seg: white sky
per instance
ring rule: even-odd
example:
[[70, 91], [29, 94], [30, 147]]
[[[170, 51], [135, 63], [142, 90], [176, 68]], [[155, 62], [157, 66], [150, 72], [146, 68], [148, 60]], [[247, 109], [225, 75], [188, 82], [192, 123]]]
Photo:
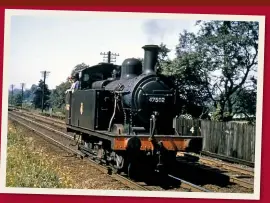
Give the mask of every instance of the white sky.
[[174, 49], [178, 42], [179, 33], [185, 29], [190, 31], [195, 29], [194, 25], [195, 21], [189, 20], [166, 19], [162, 20], [146, 19], [138, 18], [126, 19], [122, 18], [114, 19], [106, 17], [87, 17], [81, 18], [38, 16], [13, 16], [11, 20], [10, 41], [9, 74], [9, 85], [14, 84], [16, 88], [20, 88], [20, 83], [26, 83], [26, 88], [30, 88], [32, 84], [37, 84], [41, 77], [41, 71], [46, 70], [50, 72], [46, 82], [50, 89], [64, 81], [70, 74], [74, 66], [83, 62], [89, 65], [93, 65], [103, 61], [100, 52], [112, 51], [120, 55], [117, 59], [116, 63], [121, 64], [126, 57], [143, 57], [143, 50], [141, 47], [147, 44], [156, 44], [165, 43], [169, 48], [173, 49], [170, 56], [174, 57], [175, 52]]

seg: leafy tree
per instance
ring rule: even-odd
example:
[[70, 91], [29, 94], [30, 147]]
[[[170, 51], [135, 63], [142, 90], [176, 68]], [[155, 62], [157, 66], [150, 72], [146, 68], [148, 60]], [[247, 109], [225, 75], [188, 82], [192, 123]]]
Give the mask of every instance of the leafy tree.
[[157, 73], [160, 74], [161, 74], [162, 71], [164, 67], [170, 64], [171, 62], [168, 57], [168, 53], [172, 51], [171, 50], [167, 48], [167, 46], [163, 43], [162, 43], [159, 45], [160, 49], [158, 56], [158, 62]]
[[[37, 87], [38, 86], [34, 84], [30, 89], [24, 89], [23, 98], [24, 102], [32, 102], [34, 97], [34, 93]], [[12, 104], [10, 103], [15, 103], [15, 99], [16, 95], [21, 95], [21, 91], [23, 90], [20, 89], [14, 89], [13, 92], [13, 101], [12, 98], [12, 92], [13, 91], [9, 90], [9, 103]]]
[[22, 102], [22, 95], [20, 94], [16, 94], [14, 99], [16, 107], [17, 106], [21, 106]]
[[38, 87], [38, 85], [34, 84], [33, 84], [30, 89], [31, 92], [35, 92]]
[[[196, 34], [185, 31], [179, 35], [179, 44], [176, 48], [176, 52], [177, 58], [170, 64], [163, 68], [163, 74], [170, 74], [179, 79], [180, 83], [182, 98], [189, 103], [193, 103], [198, 105], [207, 106], [213, 105], [215, 107], [218, 120], [231, 120], [234, 114], [238, 112], [236, 106], [240, 107], [243, 103], [243, 99], [248, 92], [254, 94], [254, 87], [251, 87], [253, 77], [249, 77], [256, 74], [258, 49], [258, 22], [210, 21], [198, 21], [196, 25], [199, 27], [199, 32]], [[242, 111], [245, 108], [241, 107]], [[254, 98], [251, 100], [254, 102]]]
[[84, 69], [90, 67], [84, 63], [82, 63], [77, 65], [73, 68], [73, 69], [71, 73], [71, 75], [74, 75], [75, 73], [80, 71]]
[[[66, 90], [70, 88], [71, 85], [67, 78], [67, 80], [64, 82], [63, 82], [54, 89], [51, 93], [47, 103], [51, 105], [53, 108], [60, 109], [58, 108], [62, 109], [65, 103], [65, 95]], [[74, 74], [84, 69], [90, 67], [84, 63], [82, 63], [77, 65], [72, 69], [71, 74], [72, 75], [76, 75]], [[41, 92], [40, 94], [40, 89], [37, 89], [36, 92], [36, 101], [33, 103], [39, 103]], [[43, 89], [40, 86], [41, 90]]]
[[13, 92], [9, 91], [8, 103], [13, 105], [14, 103], [14, 94], [12, 97], [12, 93]]
[[[35, 90], [34, 94], [33, 103], [36, 109], [37, 108], [42, 108], [42, 98], [44, 82], [41, 80], [40, 79], [38, 86], [32, 86], [33, 90]], [[44, 108], [48, 108], [50, 105], [49, 101], [48, 103], [50, 96], [51, 92], [50, 91], [48, 88], [47, 84], [46, 83], [44, 90]]]
[[[209, 83], [208, 88], [210, 97], [215, 104], [219, 103], [220, 109], [221, 120], [230, 120], [236, 112], [234, 112], [234, 107], [241, 97], [240, 95], [246, 91], [251, 86], [253, 77], [248, 77], [256, 72], [257, 66], [258, 44], [258, 22], [223, 22], [215, 21], [213, 22], [199, 22], [203, 28], [201, 31], [201, 40], [200, 47], [204, 56], [208, 58], [210, 67], [214, 71], [219, 69], [221, 73], [219, 77], [215, 75], [216, 79], [210, 79], [209, 75], [205, 77]], [[215, 46], [209, 46], [214, 43], [215, 43]], [[210, 61], [211, 57], [215, 59]], [[238, 98], [234, 95], [239, 95]]]
[[29, 101], [33, 100], [32, 99], [33, 94], [30, 89], [25, 89], [24, 92], [23, 97], [24, 95], [24, 100]]
[[241, 114], [245, 116], [247, 120], [251, 122], [252, 123], [254, 123], [255, 120], [254, 120], [256, 113], [256, 109], [257, 89], [257, 80], [253, 78], [251, 79], [253, 83], [252, 86], [252, 88], [242, 88], [233, 95], [234, 103], [233, 109], [235, 114]]
[[56, 86], [57, 87], [53, 90], [51, 95], [50, 96], [50, 102], [53, 108], [58, 108], [62, 109], [65, 104], [65, 98], [66, 96], [65, 91], [70, 88], [71, 85], [69, 81], [67, 80], [66, 82], [62, 82], [60, 85]]
[[[167, 61], [163, 64], [161, 74], [168, 76], [177, 81], [177, 85], [180, 98], [180, 102], [181, 106], [180, 106], [182, 114], [190, 114], [196, 118], [206, 118], [208, 110], [206, 107], [209, 102], [209, 97], [205, 87], [206, 83], [203, 79], [204, 73], [202, 69], [198, 68], [201, 62], [198, 56], [197, 52], [187, 49], [185, 50], [180, 50], [183, 52], [181, 54], [177, 55], [177, 57], [171, 61]], [[180, 45], [183, 47], [189, 46], [188, 39], [193, 33], [190, 34], [186, 32], [180, 36]]]
[[30, 89], [30, 95], [29, 100], [32, 101], [34, 100], [36, 90], [38, 89], [38, 85], [34, 84], [33, 83]]

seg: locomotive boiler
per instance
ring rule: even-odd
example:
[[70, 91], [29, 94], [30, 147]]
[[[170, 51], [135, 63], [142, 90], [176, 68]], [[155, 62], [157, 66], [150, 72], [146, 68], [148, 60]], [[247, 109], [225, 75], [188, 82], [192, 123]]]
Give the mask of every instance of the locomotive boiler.
[[177, 151], [193, 151], [193, 143], [202, 141], [200, 136], [180, 136], [177, 134], [173, 124], [177, 112], [178, 98], [177, 91], [173, 82], [166, 77], [156, 73], [156, 69], [159, 47], [155, 45], [147, 45], [143, 47], [144, 51], [143, 65], [140, 60], [133, 58], [129, 58], [124, 60], [121, 66], [108, 63], [101, 63], [83, 70], [79, 73], [80, 83], [80, 89], [72, 93], [68, 93], [66, 97], [66, 120], [67, 130], [76, 133], [79, 141], [78, 145], [79, 149], [120, 171], [125, 170], [130, 176], [134, 171], [135, 166], [141, 165], [145, 168], [148, 167], [155, 170], [165, 168], [175, 159]]

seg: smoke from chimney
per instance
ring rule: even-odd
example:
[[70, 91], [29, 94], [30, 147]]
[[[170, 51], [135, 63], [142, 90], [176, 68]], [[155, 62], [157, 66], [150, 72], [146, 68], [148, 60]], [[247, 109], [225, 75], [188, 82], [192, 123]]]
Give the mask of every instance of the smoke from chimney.
[[164, 41], [166, 36], [170, 35], [176, 28], [176, 24], [175, 20], [161, 19], [150, 19], [152, 20], [148, 20], [144, 23], [142, 28], [144, 32], [147, 36], [147, 43], [150, 44], [159, 44]]

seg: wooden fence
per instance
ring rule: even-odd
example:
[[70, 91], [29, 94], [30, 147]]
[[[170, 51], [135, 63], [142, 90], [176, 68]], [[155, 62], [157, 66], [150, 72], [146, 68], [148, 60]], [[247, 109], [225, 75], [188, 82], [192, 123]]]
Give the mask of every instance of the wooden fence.
[[224, 122], [202, 121], [201, 124], [201, 133], [203, 137], [203, 150], [218, 154], [245, 160], [247, 161], [254, 162], [255, 154], [255, 126], [250, 125], [242, 123]]
[[[254, 162], [255, 156], [255, 139], [256, 137], [255, 126], [244, 123], [228, 122], [218, 122], [206, 120], [190, 120], [179, 118], [175, 121], [175, 126], [176, 130], [180, 136], [192, 135], [195, 136], [199, 135], [203, 136], [202, 150], [208, 152], [216, 154], [239, 159], [244, 160], [250, 162]], [[192, 130], [195, 129], [195, 131]]]
[[174, 120], [174, 127], [179, 135], [182, 136], [200, 136], [201, 134], [200, 130], [201, 124], [201, 120], [194, 120], [182, 118], [178, 118]]

